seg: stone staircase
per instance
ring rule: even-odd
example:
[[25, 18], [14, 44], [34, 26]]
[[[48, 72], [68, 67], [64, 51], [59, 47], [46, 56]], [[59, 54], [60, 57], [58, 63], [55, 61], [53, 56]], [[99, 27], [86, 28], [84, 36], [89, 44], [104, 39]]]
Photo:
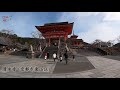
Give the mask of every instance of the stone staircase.
[[[64, 54], [67, 49], [66, 49], [66, 46], [64, 42], [61, 42], [60, 46], [59, 46], [58, 54], [61, 53]], [[68, 46], [69, 51], [67, 51], [69, 58], [72, 57], [73, 54], [69, 46]], [[58, 55], [58, 56], [60, 56]], [[63, 56], [64, 56], [64, 55]]]
[[57, 53], [58, 53], [58, 47], [56, 46], [49, 46], [51, 47], [46, 47], [42, 54], [40, 58], [44, 58], [45, 55], [48, 51], [51, 59], [54, 52]]

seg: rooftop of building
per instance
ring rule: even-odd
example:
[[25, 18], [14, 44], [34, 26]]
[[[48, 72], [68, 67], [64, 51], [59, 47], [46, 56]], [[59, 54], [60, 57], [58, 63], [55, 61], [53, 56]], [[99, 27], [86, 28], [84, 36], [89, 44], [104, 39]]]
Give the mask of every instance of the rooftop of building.
[[67, 22], [57, 22], [55, 23], [48, 23], [44, 24], [44, 26], [48, 26], [57, 25], [62, 25], [71, 24]]

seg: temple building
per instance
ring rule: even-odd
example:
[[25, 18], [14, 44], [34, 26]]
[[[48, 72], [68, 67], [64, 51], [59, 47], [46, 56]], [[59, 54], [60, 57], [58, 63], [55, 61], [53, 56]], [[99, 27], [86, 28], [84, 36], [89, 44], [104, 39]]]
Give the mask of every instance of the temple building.
[[[78, 36], [74, 34], [73, 28], [74, 22], [70, 23], [66, 22], [60, 22], [58, 23], [49, 23], [45, 24], [42, 26], [34, 26], [43, 34], [41, 35], [45, 38], [46, 42], [46, 46], [48, 47], [55, 46], [59, 46], [59, 45], [63, 46], [67, 44], [67, 46], [69, 46], [71, 48], [82, 48], [84, 45], [84, 43], [82, 39], [78, 39], [77, 40]], [[68, 35], [70, 35], [70, 38], [68, 38]], [[73, 35], [71, 35], [72, 33], [73, 31]]]
[[74, 23], [62, 22], [60, 23], [52, 23], [44, 24], [44, 26], [35, 26], [42, 34], [42, 35], [46, 40], [47, 46], [58, 45], [60, 42], [61, 41], [67, 42], [65, 41], [68, 39], [68, 35], [71, 35], [73, 26]]
[[69, 44], [70, 43], [69, 45], [70, 47], [76, 49], [74, 48], [79, 48], [83, 47], [83, 40], [81, 39], [77, 39], [78, 37], [79, 36], [74, 34], [74, 29], [73, 31], [73, 36], [72, 34], [68, 40]]

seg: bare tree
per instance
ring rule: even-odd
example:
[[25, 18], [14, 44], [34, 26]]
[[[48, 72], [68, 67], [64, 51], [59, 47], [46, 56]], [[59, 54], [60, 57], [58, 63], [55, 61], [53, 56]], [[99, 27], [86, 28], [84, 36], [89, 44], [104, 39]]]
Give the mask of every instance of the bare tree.
[[109, 40], [107, 43], [108, 48], [109, 47], [112, 47], [113, 45], [114, 40]]
[[15, 34], [13, 30], [2, 29], [0, 32], [4, 34], [5, 34], [5, 35], [7, 39], [10, 35], [14, 35]]
[[[41, 51], [41, 48], [43, 44], [43, 41], [44, 37], [43, 37], [41, 32], [37, 31], [32, 32], [31, 34], [33, 38], [37, 38], [40, 39], [39, 42], [39, 46], [35, 45], [35, 48], [38, 48], [36, 49]], [[37, 41], [37, 43], [38, 43], [38, 42]]]
[[39, 31], [35, 31], [31, 33], [32, 37], [35, 38], [43, 39], [42, 33], [39, 32]]
[[96, 39], [92, 44], [98, 47], [111, 47], [113, 44], [112, 40], [110, 40], [107, 42], [103, 41], [99, 39]]
[[2, 29], [0, 32], [3, 33], [10, 35], [13, 35], [15, 33], [13, 32], [15, 31], [11, 30]]
[[102, 42], [102, 40], [98, 39], [97, 38], [94, 42], [93, 40], [93, 44], [96, 44]]
[[120, 37], [119, 35], [117, 39], [118, 43], [120, 43]]
[[101, 42], [103, 42], [99, 39], [95, 39], [97, 40], [93, 41], [92, 45], [99, 47], [101, 47]]

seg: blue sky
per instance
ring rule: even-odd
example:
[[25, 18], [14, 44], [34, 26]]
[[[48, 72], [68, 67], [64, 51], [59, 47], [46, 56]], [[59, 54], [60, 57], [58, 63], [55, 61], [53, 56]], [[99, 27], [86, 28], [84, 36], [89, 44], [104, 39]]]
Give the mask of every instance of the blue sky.
[[[80, 38], [84, 40], [86, 42], [90, 43], [94, 41], [96, 39], [100, 39], [104, 41], [113, 40], [117, 38], [120, 34], [120, 12], [0, 12], [0, 30], [5, 29], [14, 30], [14, 31], [18, 36], [27, 37], [31, 37], [31, 32], [38, 30], [34, 27], [36, 26], [43, 25], [46, 23], [61, 22], [69, 21], [67, 22], [74, 22], [73, 31], [74, 29], [75, 35], [76, 33], [79, 37], [77, 38]], [[11, 20], [4, 22], [2, 17], [4, 16], [12, 16], [11, 19]]]

